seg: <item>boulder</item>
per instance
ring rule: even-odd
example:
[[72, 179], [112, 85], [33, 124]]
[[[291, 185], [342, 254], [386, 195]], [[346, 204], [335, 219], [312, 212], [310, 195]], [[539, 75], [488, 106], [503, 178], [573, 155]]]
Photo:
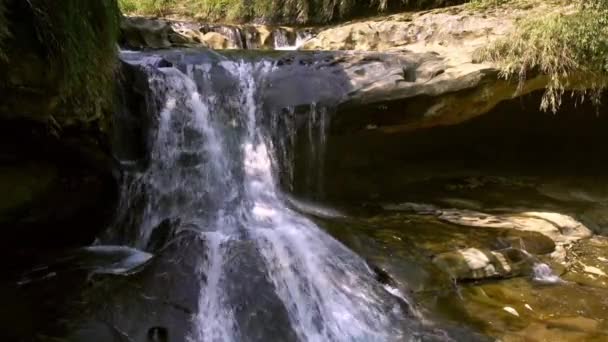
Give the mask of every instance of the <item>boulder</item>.
[[513, 214], [509, 214], [495, 215], [467, 210], [446, 209], [441, 211], [438, 217], [442, 220], [452, 223], [472, 227], [495, 228], [504, 228], [538, 232], [550, 238], [558, 244], [567, 244], [592, 236], [592, 232], [581, 223], [569, 216], [557, 213], [547, 212], [524, 212]]
[[608, 206], [604, 203], [597, 203], [584, 211], [580, 217], [581, 221], [585, 222], [589, 228], [593, 230], [593, 232], [597, 234], [608, 235]]
[[508, 214], [495, 215], [467, 210], [460, 210], [448, 209], [441, 211], [438, 215], [439, 219], [452, 223], [471, 227], [488, 228], [503, 228], [537, 232], [542, 234], [554, 241], [556, 248], [550, 255], [554, 260], [563, 264], [566, 262], [567, 248], [573, 243], [579, 240], [591, 237], [592, 233], [586, 226], [569, 216], [557, 213], [543, 212], [524, 212]]
[[544, 239], [531, 236], [519, 237], [514, 236], [505, 242], [512, 247], [520, 248], [534, 254], [549, 254], [555, 261], [565, 264], [567, 250], [580, 241], [592, 237], [593, 233], [586, 226], [569, 215], [553, 212], [520, 211], [512, 210], [507, 213], [495, 214], [465, 209], [447, 209], [428, 204], [408, 203], [385, 205], [384, 208], [388, 210], [407, 211], [413, 212], [423, 215], [432, 215], [445, 222], [468, 227], [513, 230], [536, 233], [550, 239], [549, 243]]
[[533, 262], [529, 254], [521, 250], [512, 248], [496, 251], [484, 250], [473, 248], [469, 248], [451, 252], [443, 253], [434, 257], [433, 263], [448, 274], [454, 279], [460, 281], [485, 279], [488, 278], [506, 278], [521, 275], [530, 270]]
[[[377, 118], [391, 117], [391, 124], [375, 127], [385, 133], [405, 132], [438, 126], [453, 125], [466, 121], [487, 112], [500, 102], [545, 87], [547, 81], [542, 75], [530, 80], [518, 91], [518, 83], [498, 79], [498, 70], [488, 65], [458, 62], [454, 64], [444, 56], [431, 51], [421, 52], [404, 51], [400, 52], [378, 52], [332, 51], [333, 52], [289, 53], [278, 60], [278, 67], [269, 77], [270, 89], [266, 89], [267, 96], [278, 99], [276, 106], [295, 106], [311, 102], [324, 103], [339, 107], [334, 117], [343, 122], [356, 121], [361, 113], [374, 112]], [[298, 98], [291, 98], [290, 94], [295, 94]]]
[[3, 195], [0, 201], [0, 228], [4, 233], [0, 246], [0, 256], [9, 275], [49, 251], [90, 244], [111, 220], [117, 204], [120, 171], [111, 153], [110, 143], [112, 119], [113, 78], [117, 60], [115, 38], [119, 28], [119, 11], [116, 1], [90, 2], [62, 2], [3, 0], [8, 15], [4, 23], [11, 33], [3, 41], [0, 68], [0, 180]]
[[203, 43], [208, 47], [212, 49], [223, 49], [234, 48], [236, 47], [233, 42], [232, 42], [225, 36], [219, 33], [215, 32], [209, 32], [204, 34], [201, 38], [202, 43]]
[[311, 37], [317, 30], [310, 28], [303, 29], [288, 27], [249, 24], [243, 25], [203, 24], [197, 22], [181, 21], [165, 19], [138, 17], [123, 17], [121, 21], [121, 33], [120, 46], [129, 49], [156, 49], [186, 46], [206, 46], [216, 50], [229, 49], [261, 49], [270, 50], [287, 46], [295, 46], [298, 37], [307, 38]]

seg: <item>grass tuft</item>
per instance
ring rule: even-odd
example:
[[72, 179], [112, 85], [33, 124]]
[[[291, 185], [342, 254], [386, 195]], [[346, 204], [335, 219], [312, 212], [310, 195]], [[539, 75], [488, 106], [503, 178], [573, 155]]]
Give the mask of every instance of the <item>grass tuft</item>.
[[474, 9], [484, 9], [503, 5], [508, 3], [512, 1], [513, 0], [470, 0], [468, 3], [469, 6]]
[[569, 90], [579, 94], [583, 100], [589, 94], [592, 100], [598, 102], [602, 91], [607, 87], [608, 74], [608, 2], [600, 1], [586, 2], [573, 14], [549, 14], [540, 18], [526, 19], [519, 23], [517, 29], [509, 36], [496, 42], [488, 47], [478, 51], [476, 59], [496, 63], [501, 70], [502, 77], [509, 79], [518, 79], [521, 88], [530, 75], [541, 74], [548, 76], [548, 82], [540, 109], [555, 111], [562, 105], [562, 96]]
[[93, 1], [71, 0], [31, 0], [30, 3], [39, 43], [47, 55], [51, 65], [60, 66], [63, 73], [60, 92], [62, 103], [62, 109], [69, 117], [77, 113], [79, 119], [94, 120], [100, 117], [104, 108], [109, 108], [112, 97], [116, 58], [116, 44], [119, 26], [119, 12], [116, 0]]

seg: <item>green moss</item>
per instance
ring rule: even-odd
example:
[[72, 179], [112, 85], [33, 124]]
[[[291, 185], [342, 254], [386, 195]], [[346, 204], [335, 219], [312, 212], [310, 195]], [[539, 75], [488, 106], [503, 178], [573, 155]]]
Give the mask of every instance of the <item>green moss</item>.
[[53, 166], [45, 164], [30, 164], [26, 165], [20, 165], [9, 167], [8, 166], [0, 167], [0, 186], [3, 190], [3, 194], [0, 198], [0, 222], [3, 222], [16, 212], [30, 205], [36, 199], [48, 191], [55, 180], [57, 176], [57, 171]]
[[544, 17], [527, 19], [519, 23], [517, 29], [509, 36], [478, 52], [477, 59], [492, 62], [498, 65], [502, 71], [502, 76], [509, 79], [517, 78], [522, 86], [530, 74], [545, 74], [548, 78], [547, 89], [541, 105], [542, 109], [556, 111], [561, 105], [563, 96], [567, 90], [574, 90], [584, 98], [587, 94], [594, 100], [599, 101], [599, 95], [607, 87], [608, 71], [608, 1], [590, 1], [583, 3], [573, 14], [549, 14]]
[[[91, 121], [104, 117], [104, 110], [111, 107], [110, 102], [113, 97], [114, 72], [117, 59], [116, 52], [116, 45], [119, 29], [119, 10], [116, 0], [98, 1], [64, 0], [60, 1], [50, 0], [0, 0], [0, 72], [2, 76], [1, 85], [13, 94], [11, 98], [28, 97], [28, 91], [38, 97], [32, 104], [41, 104], [32, 110], [24, 109], [24, 115], [41, 118], [53, 117], [61, 124], [79, 123]], [[12, 103], [6, 106], [8, 111], [14, 111], [18, 105]]]
[[[111, 89], [113, 83], [116, 58], [116, 43], [118, 35], [119, 21], [119, 12], [116, 0], [99, 1], [65, 0], [61, 1], [51, 0], [31, 0], [30, 4], [34, 19], [38, 41], [52, 66], [59, 66], [63, 72], [63, 77], [59, 91], [62, 101], [62, 111], [70, 117], [77, 110], [79, 120], [94, 120], [100, 116], [103, 108], [108, 108], [108, 101], [112, 98]], [[57, 113], [60, 117], [63, 113]]]
[[512, 1], [513, 0], [470, 0], [469, 5], [471, 7], [475, 9], [484, 9], [489, 8], [495, 6], [500, 6], [508, 3]]

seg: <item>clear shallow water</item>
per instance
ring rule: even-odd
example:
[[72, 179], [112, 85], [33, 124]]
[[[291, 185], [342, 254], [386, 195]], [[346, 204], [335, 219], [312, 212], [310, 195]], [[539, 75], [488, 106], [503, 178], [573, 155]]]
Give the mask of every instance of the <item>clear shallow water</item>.
[[[514, 277], [484, 279], [477, 281], [454, 282], [447, 274], [436, 268], [432, 261], [434, 255], [465, 248], [495, 249], [504, 248], [504, 241], [533, 241], [537, 236], [508, 229], [480, 229], [442, 222], [432, 216], [378, 209], [354, 216], [339, 218], [317, 218], [322, 225], [360, 255], [387, 272], [397, 284], [407, 284], [410, 289], [409, 298], [413, 299], [424, 317], [428, 317], [445, 326], [456, 324], [469, 327], [494, 338], [506, 341], [536, 340], [541, 341], [604, 341], [608, 335], [608, 327], [606, 322], [608, 303], [605, 298], [608, 291], [607, 283], [608, 277], [599, 275], [607, 270], [608, 238], [596, 237], [576, 243], [568, 253], [568, 264], [566, 268], [545, 255], [536, 255], [532, 267], [521, 275]], [[356, 212], [345, 208], [344, 212]]]
[[[402, 304], [405, 299], [394, 296], [376, 279], [374, 273], [363, 260], [308, 219], [290, 208], [278, 187], [278, 155], [285, 154], [285, 144], [271, 138], [267, 118], [273, 116], [271, 123], [284, 120], [275, 113], [265, 113], [259, 101], [258, 85], [264, 82], [264, 76], [272, 67], [271, 63], [223, 61], [216, 64], [190, 64], [183, 67], [149, 68], [149, 79], [159, 113], [149, 169], [133, 176], [124, 193], [125, 205], [133, 198], [146, 197], [146, 203], [138, 222], [136, 245], [141, 248], [147, 245], [155, 228], [167, 219], [179, 219], [181, 229], [197, 230], [207, 249], [198, 262], [197, 271], [201, 279], [197, 313], [192, 317], [192, 330], [188, 335], [188, 341], [235, 341], [247, 339], [237, 312], [243, 301], [248, 300], [232, 282], [229, 267], [235, 245], [243, 243], [251, 244], [260, 262], [258, 272], [262, 272], [269, 288], [260, 291], [278, 299], [287, 313], [290, 327], [300, 341], [401, 341], [414, 335], [415, 318]], [[231, 83], [218, 92], [217, 81], [212, 75], [219, 72]], [[145, 64], [154, 58], [136, 61]], [[246, 281], [248, 274], [239, 277]]]

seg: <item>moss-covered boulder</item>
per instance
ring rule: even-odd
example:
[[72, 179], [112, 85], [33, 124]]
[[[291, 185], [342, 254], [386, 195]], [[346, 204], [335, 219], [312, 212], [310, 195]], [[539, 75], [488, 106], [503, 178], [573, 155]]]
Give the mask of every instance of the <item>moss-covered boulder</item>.
[[118, 31], [118, 8], [115, 1], [82, 1], [72, 0], [59, 2], [48, 0], [35, 0], [29, 1], [5, 0], [4, 26], [7, 31], [7, 36], [2, 42], [4, 58], [0, 62], [0, 89], [3, 94], [3, 100], [0, 105], [0, 118], [26, 118], [39, 121], [47, 121], [52, 118], [61, 125], [68, 125], [99, 120], [107, 122], [108, 118], [114, 80], [114, 68], [116, 64], [116, 42]]
[[116, 51], [119, 12], [116, 1], [46, 0], [5, 0], [0, 3], [0, 94], [0, 185], [3, 191], [0, 207], [0, 229], [3, 233], [0, 249], [3, 256], [18, 254], [24, 258], [10, 266], [17, 266], [45, 250], [92, 243], [95, 235], [110, 221], [117, 199], [117, 184], [119, 173], [111, 153], [110, 143], [117, 58]]

